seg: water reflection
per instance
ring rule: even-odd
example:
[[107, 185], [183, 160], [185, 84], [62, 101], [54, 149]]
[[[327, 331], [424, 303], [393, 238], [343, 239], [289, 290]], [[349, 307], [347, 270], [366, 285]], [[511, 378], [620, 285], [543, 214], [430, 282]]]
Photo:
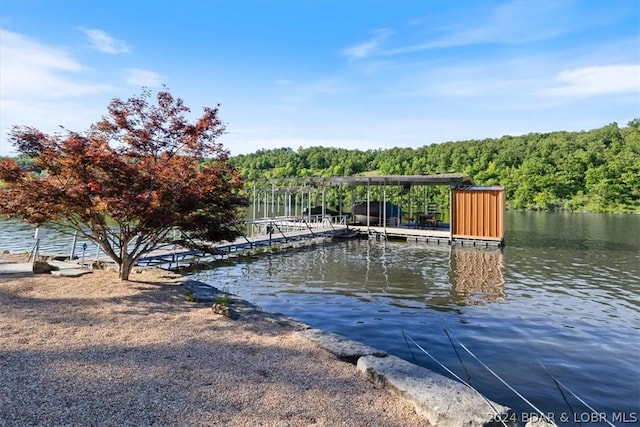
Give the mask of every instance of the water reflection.
[[637, 221], [637, 216], [626, 214], [601, 214], [558, 212], [552, 214], [541, 212], [510, 212], [507, 218], [507, 234], [506, 239], [510, 247], [517, 246], [546, 250], [567, 249], [571, 251], [611, 251], [618, 252], [637, 251], [637, 243], [640, 236], [640, 230], [629, 226]]
[[453, 247], [450, 254], [449, 273], [449, 283], [452, 289], [452, 296], [455, 304], [464, 305], [478, 305], [488, 302], [499, 302], [506, 299], [504, 272], [505, 264], [503, 251], [498, 249], [486, 250], [470, 248]]
[[505, 266], [504, 253], [498, 249], [487, 249], [452, 247], [447, 245], [435, 246], [425, 244], [379, 240], [359, 240], [316, 246], [278, 254], [269, 255], [249, 261], [245, 266], [244, 280], [260, 277], [268, 283], [253, 284], [253, 292], [262, 293], [259, 289], [270, 288], [263, 291], [270, 294], [274, 292], [269, 283], [274, 283], [278, 294], [319, 295], [331, 294], [354, 297], [363, 302], [377, 301], [403, 308], [431, 308], [440, 311], [456, 311], [457, 307], [479, 305], [500, 302], [506, 299], [504, 270]]

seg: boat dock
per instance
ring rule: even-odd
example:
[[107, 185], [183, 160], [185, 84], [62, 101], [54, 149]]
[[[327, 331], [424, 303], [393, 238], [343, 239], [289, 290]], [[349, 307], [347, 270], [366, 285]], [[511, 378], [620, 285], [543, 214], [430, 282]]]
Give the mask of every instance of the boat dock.
[[[504, 231], [505, 192], [503, 187], [477, 187], [467, 174], [438, 174], [432, 175], [327, 177], [274, 179], [251, 183], [252, 196], [251, 219], [246, 221], [244, 236], [233, 242], [224, 242], [208, 246], [211, 251], [197, 251], [177, 248], [156, 250], [137, 262], [146, 265], [176, 265], [206, 259], [226, 258], [287, 249], [315, 243], [315, 239], [325, 239], [335, 237], [363, 237], [379, 239], [405, 239], [409, 241], [421, 241], [429, 244], [492, 247], [504, 247]], [[441, 190], [430, 190], [433, 186]]]
[[469, 175], [448, 173], [431, 175], [353, 176], [331, 177], [281, 178], [251, 183], [253, 194], [252, 212], [254, 218], [260, 215], [267, 217], [282, 213], [303, 216], [318, 214], [323, 217], [334, 215], [348, 215], [353, 222], [349, 226], [351, 230], [370, 235], [428, 241], [438, 243], [504, 247], [505, 225], [505, 189], [500, 186], [477, 187]]
[[441, 224], [438, 228], [430, 229], [417, 228], [414, 223], [398, 224], [393, 227], [346, 224], [346, 218], [312, 216], [311, 218], [287, 217], [269, 219], [267, 218], [250, 222], [249, 226], [258, 228], [259, 232], [250, 237], [244, 236], [232, 242], [222, 242], [211, 246], [210, 251], [194, 250], [176, 246], [160, 248], [139, 259], [137, 265], [154, 266], [164, 265], [170, 268], [222, 259], [259, 254], [303, 247], [321, 243], [331, 239], [365, 238], [382, 239], [404, 239], [411, 241], [440, 245], [498, 246], [499, 242], [474, 240], [452, 239], [448, 224]]
[[[332, 238], [364, 237], [378, 239], [403, 239], [430, 244], [490, 247], [503, 247], [505, 230], [505, 192], [503, 187], [477, 187], [467, 174], [437, 174], [435, 175], [331, 177], [323, 178], [285, 178], [252, 183], [248, 189], [253, 192], [253, 204], [248, 214], [252, 217], [243, 222], [243, 235], [234, 241], [218, 242], [199, 242], [191, 248], [172, 243], [168, 243], [138, 259], [137, 265], [154, 265], [172, 268], [179, 266], [307, 246]], [[98, 248], [94, 253], [93, 262], [111, 262]], [[85, 264], [86, 243], [83, 247], [81, 264]], [[75, 241], [69, 258], [74, 258]], [[86, 252], [88, 263], [90, 254]]]

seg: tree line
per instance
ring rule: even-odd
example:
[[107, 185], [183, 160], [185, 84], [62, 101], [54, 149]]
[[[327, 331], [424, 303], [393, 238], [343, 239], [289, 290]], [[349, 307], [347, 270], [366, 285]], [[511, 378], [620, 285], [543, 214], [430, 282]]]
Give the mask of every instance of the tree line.
[[640, 213], [640, 119], [634, 119], [621, 129], [616, 122], [594, 130], [575, 132], [558, 131], [547, 133], [532, 133], [520, 136], [504, 136], [500, 138], [439, 143], [417, 148], [396, 148], [368, 150], [346, 149], [328, 147], [262, 149], [254, 153], [234, 156], [229, 159], [248, 183], [260, 179], [293, 177], [371, 175], [412, 175], [446, 173], [468, 173], [477, 185], [504, 185], [509, 209], [557, 210], [562, 209], [577, 211]]
[[[594, 130], [575, 132], [558, 131], [488, 139], [448, 142], [415, 148], [401, 148], [359, 150], [327, 147], [261, 149], [254, 153], [234, 156], [229, 159], [248, 184], [261, 179], [294, 177], [372, 175], [412, 175], [446, 173], [468, 173], [477, 185], [504, 185], [509, 209], [518, 209], [640, 213], [640, 117], [621, 128], [615, 122]], [[25, 170], [38, 170], [30, 156], [20, 156], [14, 160]]]

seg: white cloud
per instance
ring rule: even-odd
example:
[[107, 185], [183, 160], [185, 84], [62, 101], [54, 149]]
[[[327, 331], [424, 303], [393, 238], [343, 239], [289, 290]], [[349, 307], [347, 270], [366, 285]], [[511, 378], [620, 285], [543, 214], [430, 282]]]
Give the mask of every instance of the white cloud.
[[117, 92], [117, 88], [110, 84], [89, 78], [90, 70], [84, 66], [65, 48], [48, 45], [18, 33], [0, 29], [0, 144], [0, 155], [4, 154], [9, 145], [4, 143], [8, 130], [14, 125], [26, 125], [33, 126], [47, 133], [60, 131], [59, 124], [74, 130], [81, 130], [99, 118], [112, 94]]
[[112, 37], [102, 30], [96, 29], [81, 28], [81, 29], [89, 39], [91, 46], [100, 52], [110, 54], [130, 53], [130, 48], [126, 42]]
[[0, 50], [1, 54], [0, 69], [1, 76], [0, 83], [1, 98], [3, 101], [9, 99], [53, 99], [68, 96], [77, 96], [89, 94], [103, 93], [113, 88], [108, 85], [88, 81], [83, 83], [79, 78], [87, 70], [64, 49], [44, 44], [19, 34], [4, 30], [0, 30]]
[[125, 69], [125, 74], [124, 79], [127, 84], [134, 86], [155, 87], [160, 86], [165, 78], [161, 75], [153, 71], [135, 68]]
[[[428, 30], [429, 35], [421, 41], [378, 51], [380, 55], [390, 56], [406, 54], [436, 49], [484, 44], [517, 44], [538, 41], [552, 38], [571, 31], [577, 26], [582, 24], [574, 21], [566, 10], [569, 6], [569, 2], [544, 2], [517, 0], [499, 5], [492, 9], [486, 7], [489, 3], [477, 3], [475, 8], [470, 10], [466, 17], [456, 16], [456, 24], [438, 27], [437, 23], [424, 20], [422, 24], [431, 26]], [[410, 27], [414, 31], [417, 24], [415, 22]]]
[[83, 67], [76, 61], [72, 57], [70, 53], [64, 49], [56, 47], [47, 47], [36, 41], [20, 34], [6, 30], [0, 28], [0, 43], [2, 59], [2, 65], [18, 63], [31, 67], [46, 68], [55, 70], [72, 71], [82, 71]]
[[378, 52], [383, 42], [393, 34], [393, 31], [386, 29], [379, 29], [375, 31], [374, 37], [371, 40], [349, 48], [344, 49], [343, 54], [352, 59], [360, 59], [368, 57]]
[[561, 96], [576, 96], [583, 97], [609, 94], [636, 93], [640, 92], [640, 64], [633, 64], [629, 65], [591, 66], [568, 70], [563, 71], [556, 76], [556, 80], [560, 85], [542, 90], [542, 95]]

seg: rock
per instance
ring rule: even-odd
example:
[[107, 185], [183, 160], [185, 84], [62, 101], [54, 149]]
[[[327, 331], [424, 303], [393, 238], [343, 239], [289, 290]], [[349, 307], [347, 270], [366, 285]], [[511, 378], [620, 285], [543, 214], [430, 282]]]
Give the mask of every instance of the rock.
[[221, 291], [214, 287], [198, 281], [188, 279], [183, 282], [184, 289], [191, 293], [192, 301], [199, 302], [214, 302], [223, 294]]
[[321, 347], [335, 355], [340, 360], [355, 364], [361, 356], [371, 356], [383, 357], [388, 354], [385, 352], [355, 341], [350, 340], [345, 337], [338, 334], [323, 331], [316, 329], [310, 329], [298, 332], [309, 340], [313, 341]]
[[[367, 356], [359, 359], [357, 365], [357, 371], [374, 383], [380, 385], [391, 393], [412, 403], [417, 413], [425, 417], [429, 421], [430, 425], [442, 427], [454, 427], [515, 426], [517, 422], [515, 415], [509, 408], [487, 400], [465, 385], [422, 367], [413, 364], [395, 356], [389, 356], [382, 358]], [[494, 408], [498, 415], [493, 412]]]
[[90, 274], [93, 272], [90, 270], [83, 269], [77, 268], [66, 268], [64, 269], [51, 271], [51, 274], [56, 276], [71, 277], [79, 277], [86, 274]]
[[119, 272], [118, 266], [116, 265], [109, 265], [99, 261], [93, 261], [90, 267], [91, 269], [100, 270], [100, 269], [110, 271]]
[[214, 313], [227, 317], [235, 321], [238, 317], [238, 315], [230, 306], [221, 304], [215, 303], [212, 305], [212, 309]]
[[49, 274], [55, 269], [50, 265], [44, 261], [35, 261], [32, 268], [34, 274]]

